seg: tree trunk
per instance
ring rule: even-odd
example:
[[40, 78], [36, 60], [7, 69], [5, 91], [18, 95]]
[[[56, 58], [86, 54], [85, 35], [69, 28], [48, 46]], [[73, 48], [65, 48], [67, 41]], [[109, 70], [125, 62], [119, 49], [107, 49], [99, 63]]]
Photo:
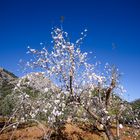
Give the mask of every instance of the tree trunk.
[[[104, 126], [105, 133], [108, 139], [109, 140], [114, 140], [114, 137], [110, 129], [110, 126], [107, 124], [105, 125]], [[95, 114], [88, 109], [85, 108], [86, 111], [96, 120], [100, 123], [103, 124], [101, 122]]]
[[118, 116], [116, 116], [116, 135], [118, 140], [120, 138], [119, 127], [119, 123]]
[[114, 140], [113, 134], [112, 133], [109, 127], [110, 126], [104, 126], [106, 137], [107, 135], [108, 140]]

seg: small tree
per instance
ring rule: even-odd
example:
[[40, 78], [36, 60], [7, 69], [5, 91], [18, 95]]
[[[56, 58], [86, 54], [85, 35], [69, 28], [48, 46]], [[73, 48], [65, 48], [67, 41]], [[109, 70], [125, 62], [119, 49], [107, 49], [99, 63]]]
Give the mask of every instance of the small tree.
[[[112, 93], [117, 87], [117, 81], [118, 76], [117, 72], [114, 68], [112, 69], [107, 69], [110, 71], [111, 75], [100, 75], [96, 73], [96, 68], [95, 70], [96, 65], [87, 63], [87, 53], [82, 53], [79, 47], [83, 40], [86, 35], [86, 29], [83, 33], [82, 31], [82, 36], [81, 38], [77, 40], [75, 44], [70, 42], [67, 33], [62, 30], [64, 29], [55, 28], [52, 33], [53, 43], [53, 48], [51, 52], [48, 52], [48, 51], [45, 47], [40, 51], [33, 49], [32, 50], [29, 46], [29, 53], [33, 54], [34, 58], [33, 60], [27, 63], [27, 65], [32, 66], [30, 67], [34, 68], [38, 67], [41, 68], [46, 71], [45, 72], [46, 76], [57, 85], [61, 92], [62, 91], [64, 92], [62, 93], [67, 93], [68, 99], [67, 104], [76, 104], [77, 102], [77, 106], [79, 106], [83, 107], [87, 114], [88, 114], [100, 124], [103, 125], [104, 130], [108, 138], [108, 139], [112, 140], [113, 138], [113, 134], [112, 134], [110, 129], [111, 125], [110, 123], [111, 117], [108, 113], [111, 107], [111, 99]], [[94, 96], [93, 92], [97, 91], [98, 96]]]

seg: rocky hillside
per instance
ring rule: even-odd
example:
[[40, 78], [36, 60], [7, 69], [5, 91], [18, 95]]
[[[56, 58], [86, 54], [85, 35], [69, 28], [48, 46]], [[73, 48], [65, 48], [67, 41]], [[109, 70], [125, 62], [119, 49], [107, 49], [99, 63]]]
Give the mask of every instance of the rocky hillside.
[[[6, 100], [7, 95], [11, 94], [13, 88], [16, 81], [17, 81], [18, 77], [16, 76], [12, 73], [8, 71], [3, 68], [0, 68], [0, 115], [1, 115], [5, 114], [2, 112], [6, 112], [7, 114], [11, 111], [8, 109], [8, 111], [7, 112], [7, 108], [5, 103], [7, 103], [10, 101]], [[10, 103], [8, 107], [8, 108], [11, 108]]]
[[13, 84], [17, 79], [19, 77], [16, 76], [12, 73], [8, 71], [3, 68], [0, 68], [0, 99], [4, 97], [11, 92], [13, 85]]
[[16, 76], [12, 73], [3, 68], [0, 68], [0, 79], [8, 80], [12, 80], [16, 78], [18, 77]]

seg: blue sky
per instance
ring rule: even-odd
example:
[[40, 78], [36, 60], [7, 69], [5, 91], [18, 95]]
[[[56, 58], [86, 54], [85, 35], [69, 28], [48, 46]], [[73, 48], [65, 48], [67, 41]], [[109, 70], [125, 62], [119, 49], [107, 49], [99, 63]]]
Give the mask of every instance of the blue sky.
[[[81, 46], [83, 51], [90, 51], [94, 52], [97, 57], [96, 59], [101, 61], [104, 65], [106, 61], [111, 64], [115, 64], [119, 68], [120, 72], [124, 73], [121, 79], [123, 84], [127, 90], [125, 97], [128, 100], [133, 100], [140, 97], [140, 30], [140, 0], [0, 0], [0, 66], [3, 67], [21, 77], [21, 73], [17, 71], [19, 68], [18, 63], [20, 58], [24, 59], [28, 58], [27, 57], [26, 53], [28, 44], [32, 47], [37, 49], [41, 49], [39, 43], [44, 42], [50, 46], [50, 34], [52, 26], [60, 25], [60, 16], [64, 16], [64, 22], [63, 24], [64, 30], [68, 32], [70, 37], [73, 42], [80, 36], [80, 32], [86, 28], [88, 29], [88, 35], [83, 45]], [[116, 45], [115, 49], [112, 49], [112, 44]]]

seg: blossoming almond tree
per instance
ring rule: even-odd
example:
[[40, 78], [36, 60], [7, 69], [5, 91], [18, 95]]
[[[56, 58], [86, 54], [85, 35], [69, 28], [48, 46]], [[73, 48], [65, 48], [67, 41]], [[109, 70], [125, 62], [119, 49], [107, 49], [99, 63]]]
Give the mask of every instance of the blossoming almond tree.
[[[15, 111], [21, 115], [20, 119], [26, 119], [31, 118], [38, 119], [41, 113], [46, 119], [47, 123], [57, 129], [58, 132], [60, 126], [65, 123], [70, 116], [73, 121], [76, 118], [80, 119], [81, 118], [88, 120], [92, 118], [94, 121], [93, 125], [98, 129], [95, 123], [102, 127], [102, 130], [106, 135], [109, 140], [113, 140], [114, 136], [111, 131], [111, 127], [116, 119], [118, 123], [118, 117], [110, 112], [115, 108], [114, 101], [114, 93], [117, 92], [121, 93], [124, 91], [122, 87], [123, 86], [119, 86], [119, 77], [118, 70], [113, 67], [109, 68], [108, 65], [105, 66], [106, 70], [104, 74], [96, 73], [96, 64], [88, 64], [87, 53], [82, 53], [80, 49], [81, 44], [86, 35], [87, 30], [84, 30], [81, 34], [82, 37], [75, 42], [77, 43], [71, 43], [68, 37], [68, 33], [58, 28], [54, 28], [52, 34], [53, 43], [53, 47], [51, 51], [48, 51], [45, 46], [40, 51], [28, 47], [29, 51], [28, 52], [34, 57], [26, 65], [35, 68], [41, 68], [45, 73], [35, 73], [29, 74], [20, 79], [14, 90], [15, 93], [21, 93], [17, 96], [20, 102], [19, 104], [22, 105], [22, 109], [19, 111]], [[32, 87], [36, 92], [31, 95], [27, 94], [27, 87]], [[117, 130], [122, 125], [117, 123]], [[119, 110], [120, 114], [124, 107], [120, 106], [122, 109]], [[80, 111], [81, 115], [77, 115]], [[36, 98], [32, 99], [34, 95]], [[117, 132], [119, 136], [119, 132], [117, 131]], [[48, 79], [47, 81], [44, 79]], [[43, 44], [40, 45], [43, 46]], [[25, 116], [22, 115], [25, 114]]]
[[[82, 106], [85, 110], [87, 114], [91, 115], [98, 123], [103, 125], [104, 130], [106, 134], [109, 139], [113, 139], [113, 136], [110, 129], [110, 117], [108, 114], [108, 109], [110, 105], [110, 100], [112, 91], [117, 87], [117, 73], [114, 71], [110, 77], [109, 76], [110, 79], [107, 80], [105, 76], [96, 74], [95, 71], [95, 67], [97, 67], [93, 64], [89, 64], [87, 61], [87, 53], [82, 53], [79, 47], [83, 40], [86, 35], [87, 30], [84, 30], [81, 35], [83, 36], [81, 38], [77, 40], [75, 44], [70, 42], [67, 33], [62, 30], [64, 29], [55, 28], [52, 33], [53, 44], [53, 48], [51, 52], [48, 52], [48, 51], [45, 47], [40, 51], [33, 49], [29, 47], [29, 53], [33, 54], [33, 60], [27, 63], [27, 65], [31, 66], [33, 68], [39, 67], [43, 69], [44, 70], [46, 75], [53, 83], [57, 85], [60, 90], [61, 91], [68, 96], [67, 104], [73, 103], [78, 103], [78, 106]], [[91, 93], [96, 90], [94, 89], [98, 89], [98, 92], [99, 96], [96, 96], [96, 100]], [[100, 93], [100, 89], [104, 89], [104, 99], [102, 99]], [[111, 82], [109, 83], [108, 80], [109, 80]], [[97, 102], [93, 101], [97, 100]]]

